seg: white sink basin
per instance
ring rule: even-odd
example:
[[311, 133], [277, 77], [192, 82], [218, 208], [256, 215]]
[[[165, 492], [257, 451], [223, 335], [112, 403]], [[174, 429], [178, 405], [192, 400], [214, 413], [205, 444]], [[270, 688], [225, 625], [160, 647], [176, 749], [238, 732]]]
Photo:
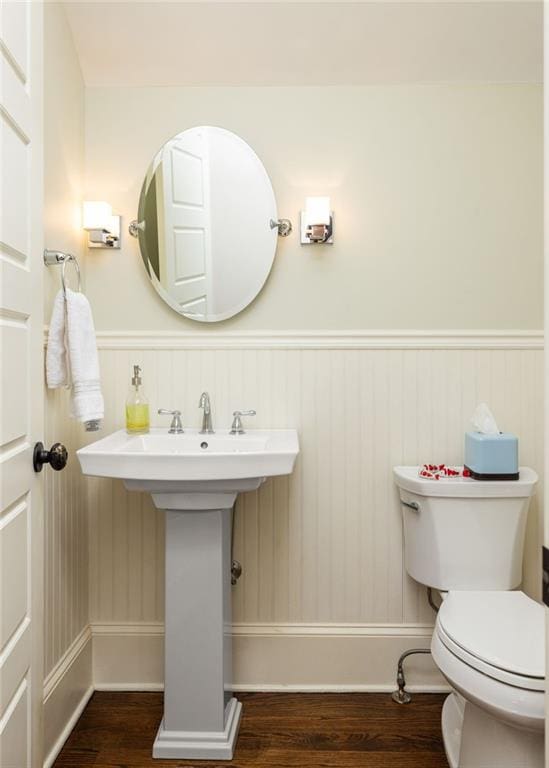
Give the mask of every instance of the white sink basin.
[[[169, 434], [165, 428], [156, 428], [144, 435], [130, 435], [124, 430], [118, 431], [76, 452], [83, 471], [88, 475], [143, 481], [175, 482], [232, 480], [285, 475], [292, 472], [299, 449], [298, 439], [296, 430], [250, 430], [242, 435], [230, 435], [226, 429], [210, 435], [201, 434], [196, 430], [187, 430], [182, 434]], [[132, 482], [128, 487], [136, 488]]]

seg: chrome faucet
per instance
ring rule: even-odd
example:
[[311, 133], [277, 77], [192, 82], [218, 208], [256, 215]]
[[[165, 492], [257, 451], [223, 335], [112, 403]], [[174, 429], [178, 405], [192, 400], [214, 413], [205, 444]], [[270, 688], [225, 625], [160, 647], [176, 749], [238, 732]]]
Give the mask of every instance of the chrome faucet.
[[212, 418], [210, 398], [208, 392], [202, 392], [199, 403], [199, 408], [203, 408], [203, 412], [202, 429], [200, 430], [200, 434], [213, 434], [214, 432], [212, 422]]

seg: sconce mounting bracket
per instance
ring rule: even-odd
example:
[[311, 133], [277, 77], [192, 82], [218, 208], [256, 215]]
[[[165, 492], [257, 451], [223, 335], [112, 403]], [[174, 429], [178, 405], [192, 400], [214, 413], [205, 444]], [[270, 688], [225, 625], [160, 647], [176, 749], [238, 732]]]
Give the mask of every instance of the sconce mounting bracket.
[[87, 229], [88, 241], [88, 248], [93, 249], [101, 248], [106, 249], [120, 249], [121, 217], [119, 216], [112, 216], [112, 231], [104, 229]]
[[291, 233], [292, 229], [292, 224], [290, 220], [282, 218], [277, 220], [271, 219], [270, 222], [270, 229], [277, 229], [279, 237], [286, 237]]
[[300, 232], [302, 245], [316, 244], [331, 245], [334, 243], [333, 229], [334, 213], [330, 211], [330, 222], [327, 226], [319, 225], [310, 226], [307, 222], [305, 211], [301, 211]]
[[129, 233], [132, 237], [137, 238], [139, 234], [139, 231], [145, 231], [145, 222], [139, 222], [136, 218], [130, 222], [128, 229]]

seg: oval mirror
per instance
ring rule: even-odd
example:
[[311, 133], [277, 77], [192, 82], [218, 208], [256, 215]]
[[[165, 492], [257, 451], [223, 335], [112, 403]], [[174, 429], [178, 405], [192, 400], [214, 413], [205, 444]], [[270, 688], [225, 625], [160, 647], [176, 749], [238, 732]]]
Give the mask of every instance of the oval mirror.
[[269, 274], [274, 259], [277, 237], [275, 197], [270, 180], [262, 163], [248, 144], [232, 132], [217, 127], [201, 126], [183, 131], [164, 144], [152, 161], [143, 184], [139, 203], [138, 236], [142, 257], [151, 281], [159, 294], [169, 306], [186, 317], [205, 322], [225, 320], [243, 310], [259, 293]]

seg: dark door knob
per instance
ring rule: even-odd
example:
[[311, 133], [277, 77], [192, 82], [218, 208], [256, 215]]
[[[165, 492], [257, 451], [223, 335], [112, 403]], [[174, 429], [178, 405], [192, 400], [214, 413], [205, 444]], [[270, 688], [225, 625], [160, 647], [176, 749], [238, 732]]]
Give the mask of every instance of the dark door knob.
[[64, 445], [60, 443], [54, 443], [51, 447], [49, 451], [45, 450], [42, 442], [36, 442], [33, 454], [33, 465], [35, 472], [41, 472], [44, 464], [49, 463], [52, 468], [57, 471], [61, 470], [66, 466], [68, 458], [68, 452]]

